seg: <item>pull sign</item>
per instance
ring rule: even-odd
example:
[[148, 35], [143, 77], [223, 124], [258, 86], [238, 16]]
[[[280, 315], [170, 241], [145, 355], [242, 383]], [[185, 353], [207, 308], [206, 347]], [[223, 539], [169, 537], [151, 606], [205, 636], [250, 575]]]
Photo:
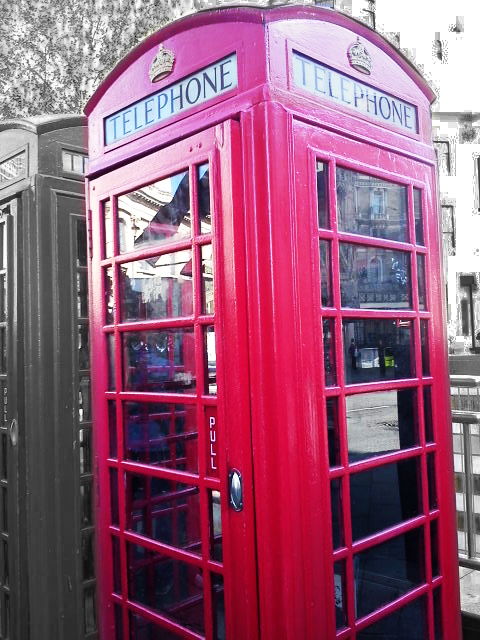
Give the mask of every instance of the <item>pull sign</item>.
[[234, 469], [229, 472], [229, 487], [230, 503], [234, 510], [238, 512], [243, 509], [243, 489], [242, 478], [241, 474], [238, 470]]

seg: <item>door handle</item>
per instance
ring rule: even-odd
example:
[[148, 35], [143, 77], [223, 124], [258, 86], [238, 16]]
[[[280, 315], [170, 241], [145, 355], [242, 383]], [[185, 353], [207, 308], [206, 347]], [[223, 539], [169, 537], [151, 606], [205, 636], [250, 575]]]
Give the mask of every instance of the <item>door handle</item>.
[[243, 485], [242, 476], [240, 472], [236, 469], [232, 469], [229, 474], [229, 498], [230, 504], [234, 510], [238, 512], [243, 510]]
[[11, 422], [9, 428], [9, 433], [12, 446], [16, 446], [18, 442], [18, 423], [16, 419], [14, 417]]

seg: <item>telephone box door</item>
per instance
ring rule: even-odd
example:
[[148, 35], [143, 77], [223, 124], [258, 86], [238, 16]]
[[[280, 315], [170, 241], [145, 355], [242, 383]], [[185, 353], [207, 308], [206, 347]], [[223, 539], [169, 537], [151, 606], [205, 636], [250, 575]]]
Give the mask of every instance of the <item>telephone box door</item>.
[[97, 507], [98, 557], [102, 638], [197, 639], [222, 640], [229, 629], [229, 640], [257, 638], [257, 617], [246, 331], [245, 292], [241, 285], [244, 267], [242, 183], [238, 124], [230, 121], [147, 156], [93, 181], [90, 188], [93, 331], [92, 353], [98, 364], [93, 386], [97, 475], [100, 489]]

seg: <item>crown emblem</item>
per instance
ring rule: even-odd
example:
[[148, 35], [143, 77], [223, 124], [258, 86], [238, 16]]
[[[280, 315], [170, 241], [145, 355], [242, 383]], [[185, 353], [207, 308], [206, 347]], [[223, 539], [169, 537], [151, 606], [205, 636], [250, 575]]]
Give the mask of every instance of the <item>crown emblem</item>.
[[161, 44], [154, 59], [151, 64], [149, 70], [149, 75], [151, 82], [157, 82], [169, 75], [172, 71], [174, 65], [175, 59], [174, 53], [166, 48]]
[[360, 41], [357, 37], [357, 42], [351, 45], [348, 50], [348, 58], [351, 66], [358, 71], [365, 74], [370, 74], [372, 65], [371, 58], [367, 50], [364, 45]]

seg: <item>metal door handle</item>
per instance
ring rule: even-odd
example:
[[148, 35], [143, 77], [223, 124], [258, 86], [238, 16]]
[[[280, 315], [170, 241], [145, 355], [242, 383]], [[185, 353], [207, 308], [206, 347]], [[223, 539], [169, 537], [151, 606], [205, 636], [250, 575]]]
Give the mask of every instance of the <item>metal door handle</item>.
[[18, 441], [18, 423], [16, 419], [14, 418], [11, 422], [10, 424], [9, 431], [10, 438], [12, 446], [16, 446]]
[[243, 510], [243, 487], [242, 476], [240, 472], [236, 469], [232, 469], [229, 474], [229, 498], [230, 504], [236, 512]]

